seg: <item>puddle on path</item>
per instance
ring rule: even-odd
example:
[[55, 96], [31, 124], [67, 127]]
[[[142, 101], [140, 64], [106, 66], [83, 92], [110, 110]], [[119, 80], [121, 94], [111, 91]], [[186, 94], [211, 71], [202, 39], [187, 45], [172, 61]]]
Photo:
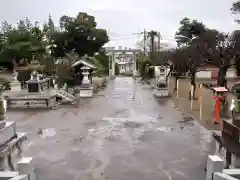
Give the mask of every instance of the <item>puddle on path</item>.
[[39, 134], [43, 139], [44, 137], [44, 139], [48, 137], [52, 137], [56, 135], [56, 132], [54, 128], [51, 128], [47, 129], [39, 129], [38, 135]]
[[124, 122], [124, 127], [127, 128], [138, 128], [144, 125], [143, 123], [140, 123], [128, 121], [129, 122]]
[[157, 128], [157, 131], [166, 132], [174, 131], [172, 130], [175, 128], [171, 127], [163, 127], [165, 126]]

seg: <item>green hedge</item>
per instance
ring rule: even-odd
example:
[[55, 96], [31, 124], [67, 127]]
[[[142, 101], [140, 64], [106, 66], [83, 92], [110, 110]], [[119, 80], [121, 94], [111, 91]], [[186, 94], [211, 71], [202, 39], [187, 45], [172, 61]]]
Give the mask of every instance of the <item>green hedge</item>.
[[11, 89], [10, 84], [10, 82], [4, 78], [2, 77], [0, 77], [0, 84], [3, 85], [5, 90], [10, 90]]

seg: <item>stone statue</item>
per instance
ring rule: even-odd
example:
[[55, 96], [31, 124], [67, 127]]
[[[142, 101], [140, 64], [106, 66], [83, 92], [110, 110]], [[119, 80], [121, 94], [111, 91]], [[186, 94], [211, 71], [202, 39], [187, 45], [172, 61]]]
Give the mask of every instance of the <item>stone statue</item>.
[[18, 73], [19, 72], [14, 71], [16, 72], [13, 72], [12, 76], [12, 80], [15, 81], [17, 81]]
[[39, 78], [38, 74], [36, 70], [34, 70], [31, 74], [31, 80], [39, 80]]
[[2, 94], [3, 94], [4, 90], [4, 86], [0, 85], [0, 121], [3, 121], [5, 118], [5, 114], [7, 107], [7, 103]]

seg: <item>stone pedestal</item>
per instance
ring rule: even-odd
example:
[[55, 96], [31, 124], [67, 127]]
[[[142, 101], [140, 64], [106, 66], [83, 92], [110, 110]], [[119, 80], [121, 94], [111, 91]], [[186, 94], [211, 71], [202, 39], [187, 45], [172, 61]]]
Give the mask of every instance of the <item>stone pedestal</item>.
[[50, 79], [48, 78], [46, 78], [41, 80], [35, 79], [33, 79], [26, 81], [27, 85], [27, 88], [29, 93], [41, 93], [49, 89], [50, 87]]
[[28, 175], [29, 179], [30, 180], [35, 180], [35, 171], [33, 159], [32, 157], [23, 157], [23, 159], [22, 157], [18, 163], [18, 166], [20, 174], [24, 174]]

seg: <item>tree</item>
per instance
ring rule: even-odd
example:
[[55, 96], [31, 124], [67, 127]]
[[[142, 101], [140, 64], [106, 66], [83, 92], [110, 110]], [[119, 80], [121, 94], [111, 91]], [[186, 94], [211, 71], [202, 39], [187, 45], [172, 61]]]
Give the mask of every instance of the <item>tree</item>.
[[185, 60], [180, 61], [185, 63], [184, 64], [188, 64], [188, 69], [190, 73], [191, 79], [191, 84], [194, 88], [194, 94], [195, 96], [195, 92], [196, 84], [195, 75], [197, 71], [197, 67], [201, 64], [201, 60], [202, 58], [200, 53], [200, 49], [202, 42], [202, 37], [204, 33], [206, 30], [206, 28], [202, 23], [195, 20], [189, 20], [191, 19], [184, 17], [180, 22], [180, 27], [176, 33], [175, 38], [177, 42], [179, 48], [184, 48], [183, 52], [186, 56], [187, 54], [186, 60]]
[[33, 25], [27, 17], [26, 19], [22, 20], [19, 21], [16, 27], [11, 26], [7, 22], [3, 22], [1, 30], [1, 34], [3, 41], [1, 50], [0, 55], [2, 61], [6, 61], [13, 64], [18, 63], [22, 60], [29, 63], [32, 59], [34, 59], [45, 52], [45, 44], [42, 43], [43, 34], [37, 22], [36, 21]]
[[192, 44], [193, 40], [200, 37], [203, 32], [205, 32], [205, 25], [204, 25], [196, 20], [190, 20], [189, 18], [185, 17], [180, 22], [180, 27], [176, 33], [175, 36], [175, 38], [179, 47], [184, 46], [188, 46]]
[[[238, 0], [234, 2], [233, 2], [231, 10], [233, 14], [240, 14], [240, 1]], [[236, 22], [240, 23], [240, 20], [238, 19], [237, 18]]]
[[173, 75], [175, 78], [175, 82], [174, 91], [178, 90], [177, 89], [177, 82], [181, 75], [187, 73], [189, 69], [188, 56], [187, 49], [186, 47], [184, 48], [178, 48], [174, 49], [170, 55], [169, 59], [172, 63], [171, 67], [171, 71]]
[[150, 38], [150, 60], [153, 61], [155, 60], [154, 54], [155, 50], [155, 38], [158, 34], [157, 31], [152, 31], [154, 30], [151, 31], [147, 33], [147, 37]]
[[70, 52], [74, 50], [80, 57], [85, 55], [86, 54], [90, 56], [92, 56], [97, 52], [99, 52], [103, 45], [109, 41], [106, 30], [97, 28], [97, 24], [94, 17], [89, 15], [85, 13], [80, 12], [76, 17], [62, 16], [60, 19], [60, 31], [55, 32], [57, 33], [52, 34], [52, 38], [55, 45], [56, 45], [53, 49], [53, 55], [56, 57], [63, 57], [65, 53], [66, 53]]

